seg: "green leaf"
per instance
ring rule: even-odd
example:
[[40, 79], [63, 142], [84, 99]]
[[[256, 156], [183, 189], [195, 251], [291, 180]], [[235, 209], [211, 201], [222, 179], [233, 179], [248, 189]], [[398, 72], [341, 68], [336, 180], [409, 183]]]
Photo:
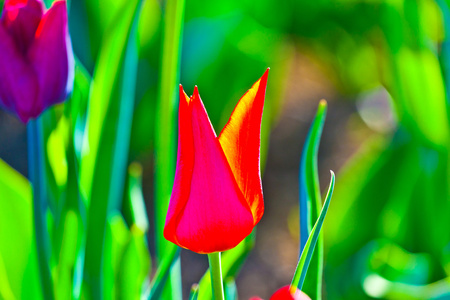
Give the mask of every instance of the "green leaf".
[[59, 254], [59, 259], [55, 272], [55, 293], [57, 299], [71, 299], [73, 290], [72, 286], [73, 280], [72, 281], [73, 275], [72, 273], [74, 269], [78, 250], [77, 245], [79, 241], [78, 233], [80, 224], [77, 214], [73, 211], [68, 211], [65, 215], [64, 220], [62, 238]]
[[86, 246], [85, 277], [85, 286], [91, 297], [97, 299], [102, 299], [103, 276], [102, 271], [105, 229], [108, 212], [121, 208], [128, 157], [128, 150], [132, 116], [134, 107], [134, 94], [137, 64], [137, 23], [142, 0], [133, 0], [123, 3], [123, 8], [119, 10], [104, 37], [98, 60], [95, 69], [88, 107], [86, 130], [84, 137], [80, 168], [80, 188], [83, 199], [88, 207], [88, 226]]
[[[386, 76], [382, 80], [393, 97], [399, 121], [412, 134], [426, 142], [437, 146], [446, 147], [449, 135], [448, 124], [448, 116], [445, 84], [438, 58], [434, 47], [428, 43], [429, 37], [420, 25], [423, 7], [416, 2], [403, 1], [405, 2], [386, 2], [381, 5], [379, 12], [381, 21], [379, 26], [387, 43], [385, 56], [386, 64]], [[426, 106], [422, 99], [427, 99]], [[427, 26], [430, 20], [426, 20]]]
[[117, 277], [117, 295], [118, 299], [141, 299], [141, 295], [143, 292], [144, 285], [148, 278], [150, 272], [151, 264], [150, 256], [145, 235], [145, 233], [135, 226], [131, 228], [129, 241], [124, 250], [118, 272]]
[[[325, 120], [327, 109], [327, 104], [325, 100], [321, 100], [319, 104], [317, 112], [305, 142], [301, 160], [299, 178], [300, 200], [300, 252], [302, 252], [311, 233], [312, 228], [319, 216], [322, 204], [319, 182], [317, 159], [320, 140]], [[322, 297], [323, 259], [323, 234], [319, 234], [317, 249], [313, 255], [312, 260], [312, 265], [310, 269], [310, 275], [307, 280], [305, 286], [305, 291], [310, 297], [320, 300]]]
[[32, 211], [32, 191], [29, 182], [21, 175], [0, 159], [0, 279], [0, 298], [5, 299], [42, 299], [42, 293], [39, 281], [39, 273], [37, 262], [36, 248], [34, 237]]
[[[156, 257], [158, 261], [162, 261], [168, 251], [173, 246], [170, 242], [165, 239], [163, 234], [168, 207], [175, 173], [176, 145], [176, 111], [177, 104], [181, 54], [181, 45], [183, 34], [185, 0], [166, 1], [164, 20], [164, 26], [162, 52], [158, 91], [156, 104], [155, 137], [155, 162], [157, 166], [155, 173], [155, 229]], [[181, 283], [181, 267], [178, 260], [170, 271], [170, 278], [166, 283], [166, 287], [163, 298], [167, 300], [177, 300], [182, 298]]]
[[308, 269], [315, 246], [316, 246], [323, 223], [328, 210], [334, 187], [335, 181], [335, 176], [332, 170], [331, 173], [331, 179], [327, 195], [326, 196], [324, 204], [317, 221], [312, 229], [301, 255], [291, 284], [292, 287], [298, 287], [298, 289], [302, 290], [303, 285]]
[[114, 212], [109, 215], [107, 223], [105, 238], [105, 244], [104, 259], [106, 263], [103, 266], [104, 278], [103, 295], [104, 299], [117, 299], [119, 291], [116, 283], [121, 266], [121, 261], [130, 238], [130, 232], [126, 225], [125, 221], [120, 213]]

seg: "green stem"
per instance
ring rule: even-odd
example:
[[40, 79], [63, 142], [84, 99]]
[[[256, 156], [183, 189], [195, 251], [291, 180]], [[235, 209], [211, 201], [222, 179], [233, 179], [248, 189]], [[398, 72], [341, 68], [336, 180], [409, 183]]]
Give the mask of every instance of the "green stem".
[[[166, 3], [164, 19], [164, 34], [162, 50], [162, 64], [160, 70], [158, 94], [156, 109], [155, 142], [155, 159], [157, 166], [155, 176], [155, 201], [156, 255], [159, 262], [163, 261], [164, 257], [173, 245], [163, 237], [163, 231], [171, 193], [175, 170], [176, 154], [176, 113], [180, 67], [180, 58], [184, 13], [185, 0], [168, 0]], [[164, 299], [181, 299], [181, 270], [178, 258], [170, 272], [169, 280], [167, 282], [164, 295]]]
[[29, 175], [33, 188], [33, 217], [36, 240], [37, 252], [41, 284], [43, 292], [44, 299], [54, 299], [53, 284], [50, 269], [51, 246], [49, 234], [47, 229], [46, 214], [48, 206], [47, 199], [47, 184], [46, 186], [44, 147], [42, 132], [42, 124], [40, 119], [29, 121], [27, 126], [28, 142]]
[[219, 252], [214, 252], [216, 253], [212, 253], [208, 254], [208, 257], [210, 268], [211, 283], [213, 292], [213, 300], [224, 300], [224, 293], [222, 276], [221, 263], [221, 253]]

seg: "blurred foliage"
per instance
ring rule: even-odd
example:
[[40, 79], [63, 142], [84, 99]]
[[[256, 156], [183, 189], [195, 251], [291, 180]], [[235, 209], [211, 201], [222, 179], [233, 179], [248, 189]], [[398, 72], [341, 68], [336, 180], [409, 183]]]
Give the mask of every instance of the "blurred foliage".
[[[237, 3], [222, 1], [205, 5], [191, 1], [186, 8], [185, 17], [185, 29], [181, 59], [181, 82], [188, 93], [193, 91], [194, 85], [198, 85], [213, 125], [217, 128], [222, 128], [240, 97], [246, 92], [246, 88], [259, 78], [267, 67], [272, 67], [271, 79], [268, 89], [263, 125], [263, 153], [266, 153], [269, 130], [279, 110], [277, 103], [282, 98], [287, 72], [293, 53], [292, 46], [284, 34], [276, 30], [265, 27], [254, 19]], [[137, 105], [135, 111], [131, 144], [131, 155], [135, 157], [151, 151], [154, 138], [155, 105], [158, 70], [160, 66], [163, 7], [155, 0], [144, 1], [139, 26], [139, 35], [140, 45], [136, 94]], [[70, 12], [77, 15], [71, 19], [71, 31], [75, 52], [87, 69], [91, 70], [98, 54], [99, 43], [114, 10], [118, 5], [114, 4], [105, 12], [96, 1], [74, 1]]]
[[[432, 1], [341, 2], [337, 8], [331, 2], [318, 12], [334, 15], [326, 18], [335, 22], [324, 35], [315, 36], [310, 40], [318, 58], [333, 68], [337, 85], [345, 92], [355, 94], [377, 85], [383, 85], [392, 97], [398, 125], [393, 134], [381, 135], [367, 141], [360, 151], [339, 174], [335, 197], [336, 206], [330, 213], [325, 233], [328, 247], [326, 256], [327, 268], [326, 284], [328, 297], [332, 299], [370, 299], [374, 298], [393, 299], [437, 299], [443, 295], [421, 291], [429, 288], [426, 286], [446, 279], [448, 275], [445, 267], [448, 263], [443, 251], [450, 243], [450, 231], [446, 224], [449, 214], [448, 138], [447, 91], [450, 87], [445, 86], [445, 68], [440, 47], [444, 37], [442, 16], [439, 5]], [[390, 251], [375, 248], [372, 255], [362, 254], [380, 238], [391, 244]], [[414, 267], [399, 263], [394, 268], [387, 265], [408, 259]], [[426, 264], [414, 259], [419, 253], [426, 258]], [[364, 272], [365, 265], [378, 279]], [[419, 268], [421, 272], [412, 272], [411, 268]], [[384, 267], [374, 268], [375, 263]], [[393, 286], [383, 290], [388, 284]]]
[[[181, 82], [188, 93], [198, 84], [214, 128], [222, 128], [238, 100], [267, 67], [271, 68], [263, 119], [261, 164], [264, 164], [270, 129], [279, 114], [289, 69], [296, 52], [300, 51], [316, 61], [342, 94], [355, 98], [362, 93], [381, 87], [387, 93], [397, 125], [367, 141], [338, 175], [333, 205], [325, 227], [326, 265], [325, 289], [329, 299], [436, 299], [448, 296], [450, 271], [449, 186], [449, 129], [448, 106], [450, 87], [450, 2], [445, 0], [380, 0], [258, 1], [189, 1], [186, 5], [181, 61]], [[74, 91], [69, 101], [47, 112], [42, 119], [46, 155], [44, 168], [49, 189], [48, 223], [53, 253], [51, 271], [58, 297], [66, 297], [69, 290], [75, 300], [87, 293], [82, 287], [85, 258], [105, 274], [104, 290], [106, 297], [142, 293], [149, 285], [148, 273], [151, 264], [145, 234], [152, 226], [142, 211], [142, 192], [139, 167], [126, 168], [136, 159], [147, 160], [152, 156], [154, 147], [157, 91], [161, 64], [165, 3], [155, 0], [127, 1], [74, 0], [70, 2], [70, 30], [77, 61]], [[38, 295], [37, 262], [32, 231], [31, 192], [29, 183], [4, 163], [0, 163], [0, 237], [11, 242], [0, 244], [0, 272], [1, 276], [0, 297], [7, 299], [29, 299], [31, 294]], [[234, 278], [253, 244], [253, 240], [247, 240], [234, 251], [223, 255], [228, 276], [229, 292], [233, 294]], [[109, 249], [104, 255], [113, 265], [101, 265], [101, 253], [84, 252], [88, 239], [90, 244]], [[209, 291], [207, 275], [201, 283], [197, 296], [202, 299]], [[90, 225], [95, 234], [87, 238], [88, 219], [98, 218], [98, 227]], [[138, 283], [125, 281], [127, 276], [133, 276]], [[21, 282], [27, 282], [29, 288], [20, 290]], [[164, 263], [168, 270], [173, 263], [170, 259]], [[84, 139], [90, 139], [89, 148], [83, 145]]]
[[[0, 200], [0, 238], [1, 241], [8, 241], [0, 243], [0, 298], [5, 299], [14, 299], [18, 298], [25, 299], [33, 298], [37, 299], [41, 299], [41, 291], [39, 281], [35, 240], [32, 221], [32, 191], [28, 181], [4, 162], [0, 160]], [[25, 283], [27, 288], [23, 289]]]
[[[42, 204], [47, 213], [43, 221], [47, 226], [51, 246], [48, 254], [52, 288], [56, 298], [92, 299], [133, 298], [147, 291], [150, 284], [150, 257], [147, 247], [146, 234], [150, 227], [144, 210], [139, 165], [130, 165], [128, 178], [125, 167], [136, 158], [149, 158], [154, 148], [157, 86], [160, 79], [163, 18], [166, 4], [158, 1], [118, 1], [98, 1], [69, 1], [69, 25], [76, 62], [74, 90], [69, 101], [46, 112], [40, 119], [45, 154], [39, 172], [45, 174], [46, 196]], [[197, 3], [186, 9], [184, 42], [182, 48], [181, 81], [189, 92], [195, 84], [199, 85], [214, 126], [223, 126], [236, 102], [268, 66], [273, 68], [264, 117], [262, 149], [267, 149], [269, 129], [278, 111], [278, 103], [283, 91], [285, 74], [293, 54], [292, 47], [282, 33], [265, 27], [251, 17], [237, 5], [216, 9], [225, 2], [213, 7], [205, 7], [209, 12], [193, 10]], [[224, 255], [224, 265], [228, 277], [234, 277], [254, 244], [253, 235], [237, 248]], [[28, 257], [18, 256], [1, 268], [8, 271], [6, 278], [25, 278], [20, 268], [10, 269], [9, 263], [25, 264]], [[175, 256], [168, 255], [158, 268], [163, 273], [152, 286], [163, 285]], [[6, 282], [1, 290], [5, 298], [21, 298], [16, 287]], [[39, 279], [39, 273], [33, 268], [32, 279]], [[27, 220], [32, 230], [32, 217], [28, 214]], [[53, 1], [45, 1], [46, 7], [50, 6]], [[28, 242], [33, 239], [21, 234]], [[7, 184], [6, 176], [1, 183]], [[234, 290], [230, 284], [229, 293]], [[205, 292], [209, 289], [203, 284]], [[204, 18], [211, 11], [215, 12]]]

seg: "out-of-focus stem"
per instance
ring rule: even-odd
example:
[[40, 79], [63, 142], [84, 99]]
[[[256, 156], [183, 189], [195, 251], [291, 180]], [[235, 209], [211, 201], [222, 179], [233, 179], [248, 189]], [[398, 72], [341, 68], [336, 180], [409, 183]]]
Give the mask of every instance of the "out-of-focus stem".
[[33, 214], [34, 228], [36, 239], [37, 252], [40, 278], [44, 299], [54, 299], [53, 284], [50, 269], [51, 247], [49, 234], [47, 229], [46, 212], [48, 207], [47, 198], [47, 190], [45, 169], [44, 142], [42, 132], [42, 123], [39, 117], [37, 120], [30, 120], [27, 126], [28, 144], [29, 175], [33, 190]]

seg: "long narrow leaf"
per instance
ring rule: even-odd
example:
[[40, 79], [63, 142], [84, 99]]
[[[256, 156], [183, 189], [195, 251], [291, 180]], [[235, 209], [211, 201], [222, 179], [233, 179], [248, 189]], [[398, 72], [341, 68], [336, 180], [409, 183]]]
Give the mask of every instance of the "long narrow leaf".
[[[300, 195], [300, 253], [303, 251], [314, 224], [318, 218], [320, 210], [322, 206], [322, 202], [319, 183], [317, 159], [320, 140], [325, 120], [327, 108], [327, 102], [323, 99], [319, 104], [315, 118], [311, 126], [303, 149], [300, 167], [299, 181]], [[310, 275], [305, 286], [306, 293], [315, 299], [321, 300], [323, 265], [323, 239], [322, 234], [319, 234], [317, 249], [312, 258], [312, 265], [310, 271]]]
[[128, 156], [128, 149], [132, 115], [134, 107], [134, 91], [137, 66], [137, 44], [136, 35], [138, 18], [142, 0], [132, 0], [123, 4], [123, 8], [117, 15], [109, 30], [105, 35], [95, 70], [88, 109], [87, 121], [80, 171], [80, 185], [83, 198], [89, 207], [85, 265], [86, 291], [90, 292], [90, 297], [97, 299], [103, 299], [103, 280], [102, 267], [105, 248], [103, 244], [108, 212], [121, 208]]
[[[179, 82], [181, 54], [181, 45], [183, 28], [185, 0], [166, 1], [164, 21], [164, 29], [160, 75], [156, 108], [155, 137], [155, 159], [157, 166], [155, 173], [155, 225], [156, 257], [158, 261], [162, 261], [167, 252], [172, 252], [174, 245], [167, 241], [163, 235], [163, 231], [170, 198], [175, 170], [176, 127], [177, 87]], [[170, 279], [167, 282], [167, 287], [164, 295], [164, 299], [169, 300], [177, 300], [182, 298], [181, 289], [181, 267], [179, 258], [177, 258], [175, 264], [171, 269]]]
[[327, 195], [321, 212], [317, 221], [314, 226], [303, 250], [295, 272], [291, 285], [294, 289], [296, 287], [301, 290], [306, 276], [313, 252], [318, 240], [319, 236], [325, 217], [327, 213], [330, 202], [334, 188], [335, 180], [335, 176], [333, 171], [329, 171], [331, 172], [331, 179]]

